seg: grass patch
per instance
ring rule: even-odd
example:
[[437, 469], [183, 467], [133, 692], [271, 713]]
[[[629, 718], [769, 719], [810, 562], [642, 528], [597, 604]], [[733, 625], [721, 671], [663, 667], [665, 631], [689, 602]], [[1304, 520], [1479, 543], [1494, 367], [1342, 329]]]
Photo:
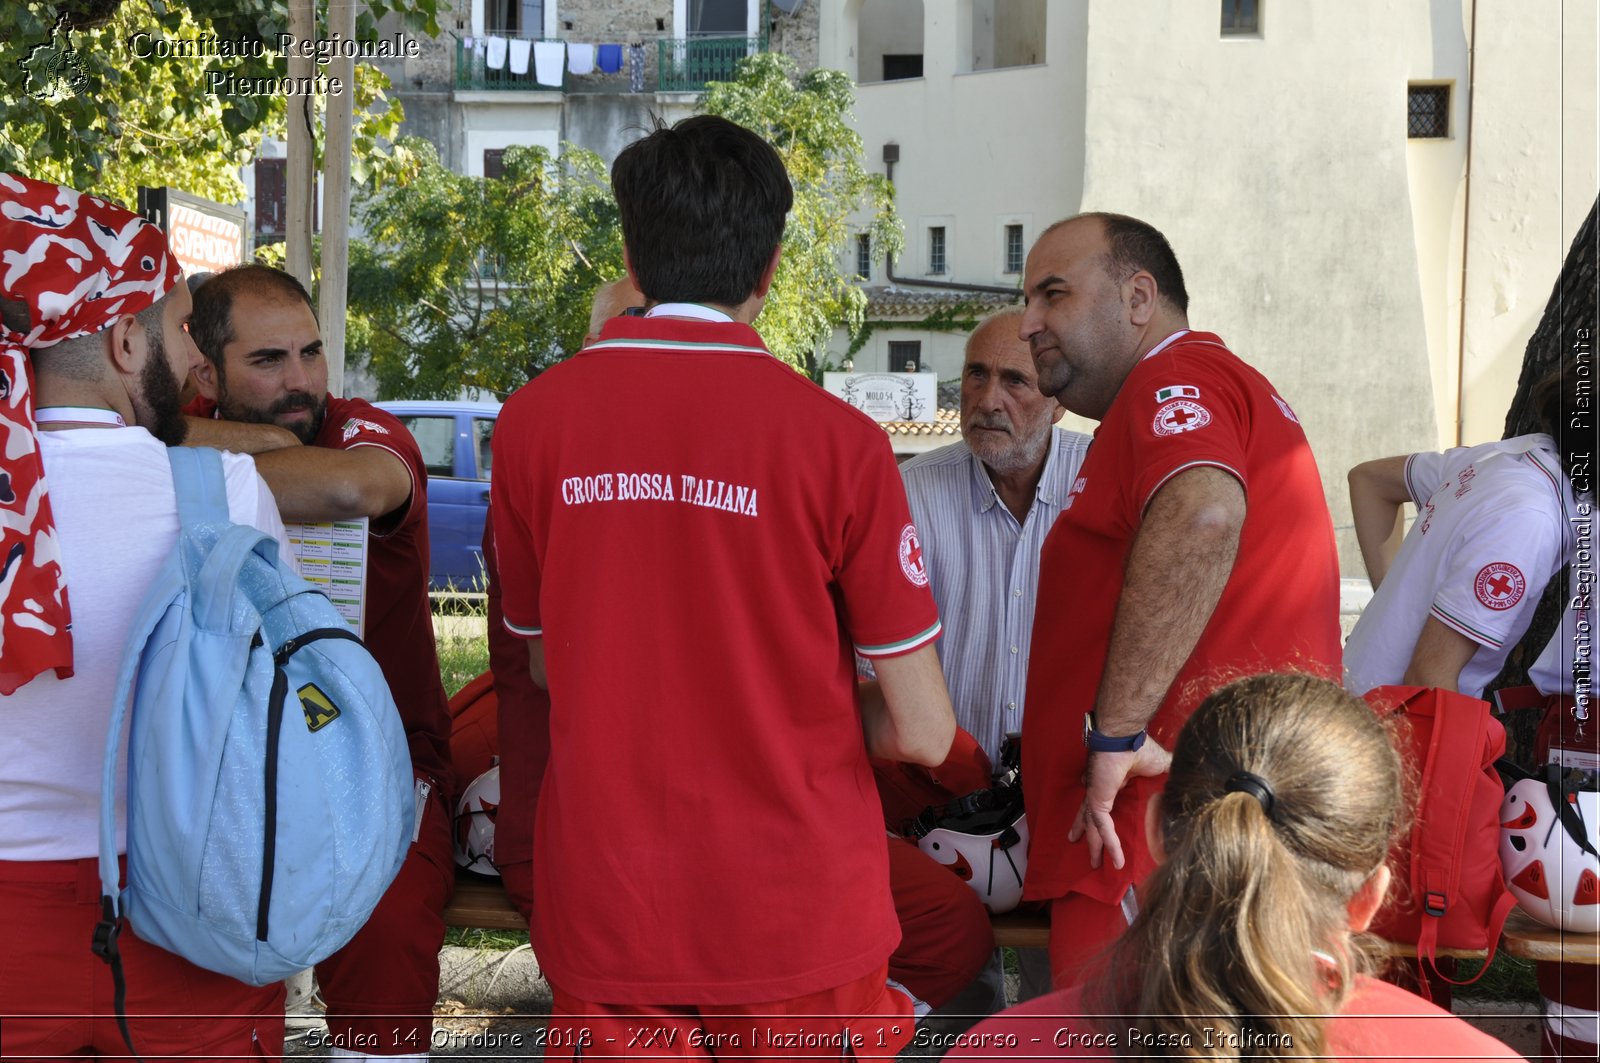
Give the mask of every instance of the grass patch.
[[527, 932], [453, 927], [447, 929], [444, 945], [457, 946], [486, 951], [507, 951], [529, 943]]
[[436, 603], [433, 620], [441, 679], [446, 693], [451, 695], [489, 668], [489, 655], [486, 630], [486, 607], [481, 597], [474, 600], [449, 599], [443, 609]]
[[[1538, 1003], [1539, 999], [1534, 962], [1510, 956], [1504, 950], [1499, 950], [1480, 979], [1472, 984], [1454, 987], [1454, 995], [1460, 998], [1493, 1001], [1508, 1001]], [[1458, 960], [1455, 978], [1459, 980], [1474, 977], [1483, 966], [1480, 960]]]
[[[441, 679], [446, 692], [451, 695], [489, 668], [489, 654], [487, 642], [485, 605], [480, 597], [475, 599], [454, 598], [435, 601], [433, 620]], [[447, 929], [444, 944], [486, 951], [505, 951], [528, 944], [528, 935], [520, 932], [453, 927]]]

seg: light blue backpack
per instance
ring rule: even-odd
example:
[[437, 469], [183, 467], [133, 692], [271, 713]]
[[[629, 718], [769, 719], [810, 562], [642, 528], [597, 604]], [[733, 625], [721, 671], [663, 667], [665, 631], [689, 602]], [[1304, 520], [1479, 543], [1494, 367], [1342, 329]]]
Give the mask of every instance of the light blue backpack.
[[[282, 979], [335, 953], [362, 927], [400, 868], [414, 830], [413, 773], [399, 715], [379, 666], [329, 602], [279, 558], [276, 540], [254, 528], [230, 522], [221, 457], [214, 449], [169, 449], [178, 502], [180, 537], [136, 616], [123, 659], [103, 766], [99, 850], [103, 916], [93, 948], [112, 965], [120, 996], [122, 982], [116, 939], [125, 916], [139, 937], [203, 967], [258, 986]], [[132, 714], [127, 757], [127, 885], [119, 894], [114, 805], [117, 749], [131, 690]]]

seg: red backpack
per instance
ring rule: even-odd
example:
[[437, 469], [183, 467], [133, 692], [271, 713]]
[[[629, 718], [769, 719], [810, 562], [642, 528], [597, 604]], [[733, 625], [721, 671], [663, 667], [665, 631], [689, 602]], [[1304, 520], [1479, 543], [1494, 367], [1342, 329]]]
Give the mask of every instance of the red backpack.
[[1370, 930], [1383, 939], [1417, 945], [1419, 975], [1431, 966], [1436, 974], [1438, 948], [1487, 949], [1488, 955], [1477, 977], [1455, 984], [1474, 982], [1492, 959], [1514, 898], [1505, 886], [1498, 852], [1501, 830], [1499, 815], [1505, 787], [1494, 765], [1505, 749], [1505, 730], [1484, 701], [1447, 690], [1390, 685], [1367, 692], [1366, 701], [1383, 716], [1401, 715], [1398, 741], [1402, 758], [1407, 761], [1414, 817], [1409, 835], [1398, 840], [1390, 857], [1396, 884]]

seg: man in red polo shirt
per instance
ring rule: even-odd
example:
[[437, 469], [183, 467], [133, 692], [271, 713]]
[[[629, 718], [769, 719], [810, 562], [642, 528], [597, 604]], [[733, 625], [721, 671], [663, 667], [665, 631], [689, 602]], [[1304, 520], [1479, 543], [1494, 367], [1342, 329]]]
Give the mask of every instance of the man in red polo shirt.
[[455, 883], [447, 797], [451, 793], [448, 703], [439, 675], [428, 600], [428, 542], [425, 468], [417, 444], [399, 420], [363, 400], [337, 398], [327, 393], [327, 364], [308, 293], [291, 275], [268, 267], [245, 265], [221, 272], [197, 287], [191, 332], [206, 359], [194, 373], [204, 404], [214, 407], [217, 418], [190, 417], [192, 443], [256, 452], [256, 466], [271, 487], [286, 521], [370, 519], [364, 641], [379, 662], [400, 710], [416, 775], [416, 817], [412, 848], [399, 874], [370, 920], [350, 943], [316, 968], [334, 1055], [425, 1058], [429, 1050], [444, 928], [441, 914]]
[[[532, 939], [555, 996], [548, 1054], [832, 1055], [892, 1057], [911, 1035], [910, 999], [886, 983], [887, 959], [900, 937], [889, 889], [884, 833], [868, 753], [937, 766], [948, 754], [956, 729], [932, 642], [940, 631], [917, 538], [887, 439], [877, 425], [772, 357], [753, 328], [776, 269], [792, 191], [777, 152], [758, 136], [723, 119], [702, 115], [653, 132], [622, 152], [612, 170], [630, 274], [646, 299], [647, 313], [608, 321], [598, 341], [511, 396], [496, 427], [492, 514], [507, 628], [528, 640], [531, 673], [551, 694], [550, 755], [536, 814]], [[853, 652], [875, 658], [885, 702], [857, 706]], [[623, 404], [625, 418], [596, 415]]]
[[1214, 334], [1189, 331], [1182, 272], [1164, 236], [1147, 224], [1118, 214], [1086, 214], [1050, 226], [1034, 245], [1027, 260], [1021, 337], [1030, 343], [1041, 389], [1069, 410], [1102, 422], [1062, 512], [1043, 548], [1024, 725], [1023, 776], [1032, 838], [1025, 896], [1052, 902], [1051, 967], [1057, 989], [1080, 981], [1086, 963], [1126, 927], [1135, 909], [1132, 887], [1155, 866], [1144, 842], [1145, 804], [1162, 786], [1170, 743], [1193, 708], [1215, 687], [1236, 676], [1293, 669], [1339, 679], [1338, 570], [1332, 527], [1316, 466], [1298, 418], [1265, 378], [1230, 352]]

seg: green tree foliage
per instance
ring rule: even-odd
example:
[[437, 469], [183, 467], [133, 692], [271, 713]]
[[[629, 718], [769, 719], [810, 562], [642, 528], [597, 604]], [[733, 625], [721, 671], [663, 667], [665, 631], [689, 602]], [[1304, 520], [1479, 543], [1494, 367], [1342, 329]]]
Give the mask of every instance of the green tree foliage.
[[[351, 246], [349, 349], [366, 352], [384, 398], [450, 397], [466, 386], [503, 395], [576, 349], [584, 333], [593, 290], [622, 272], [619, 234], [610, 186], [598, 156], [567, 146], [558, 161], [539, 149], [508, 149], [503, 180], [484, 180], [450, 173], [427, 144], [408, 142], [422, 162], [412, 176], [363, 200], [356, 213], [368, 242]], [[879, 251], [898, 253], [902, 240], [888, 181], [864, 170], [860, 139], [847, 123], [854, 90], [844, 74], [819, 69], [796, 79], [788, 59], [764, 53], [743, 61], [735, 82], [711, 85], [702, 106], [768, 137], [785, 160], [795, 192], [780, 269], [757, 327], [775, 354], [808, 374], [819, 373], [815, 353], [835, 327], [860, 330], [866, 299], [841, 269], [841, 254], [863, 215]]]
[[893, 189], [885, 177], [865, 171], [860, 136], [848, 125], [855, 88], [842, 72], [818, 68], [796, 78], [792, 62], [786, 56], [762, 52], [741, 62], [736, 81], [709, 85], [701, 107], [762, 134], [778, 149], [794, 186], [795, 202], [786, 227], [783, 256], [768, 302], [755, 326], [776, 355], [813, 376], [820, 371], [815, 355], [833, 329], [842, 325], [853, 335], [862, 327], [866, 296], [841, 269], [840, 257], [850, 237], [862, 227], [852, 220], [865, 216], [875, 252], [898, 254], [904, 242], [893, 202]]
[[413, 175], [360, 201], [356, 212], [366, 240], [351, 242], [349, 349], [366, 351], [383, 398], [446, 398], [468, 386], [503, 396], [578, 347], [586, 331], [592, 293], [600, 283], [623, 274], [615, 205], [602, 161], [594, 153], [566, 145], [559, 159], [540, 147], [508, 148], [501, 179], [474, 178], [452, 173], [440, 163], [432, 146], [421, 140], [408, 142], [419, 163]]
[[[0, 63], [0, 168], [59, 182], [132, 205], [139, 185], [169, 185], [229, 204], [244, 198], [237, 172], [266, 136], [283, 136], [285, 99], [282, 95], [214, 95], [206, 75], [226, 71], [242, 79], [287, 77], [287, 59], [267, 46], [259, 56], [155, 56], [150, 41], [257, 42], [273, 46], [288, 24], [286, 0], [190, 0], [186, 3], [149, 0], [9, 0], [0, 6], [0, 53], [12, 61]], [[358, 181], [409, 162], [379, 149], [397, 130], [403, 112], [384, 96], [388, 78], [371, 65], [358, 62], [355, 95], [354, 173]], [[374, 37], [374, 18], [395, 10], [419, 33], [437, 33], [437, 0], [367, 0], [358, 20], [357, 39]]]

